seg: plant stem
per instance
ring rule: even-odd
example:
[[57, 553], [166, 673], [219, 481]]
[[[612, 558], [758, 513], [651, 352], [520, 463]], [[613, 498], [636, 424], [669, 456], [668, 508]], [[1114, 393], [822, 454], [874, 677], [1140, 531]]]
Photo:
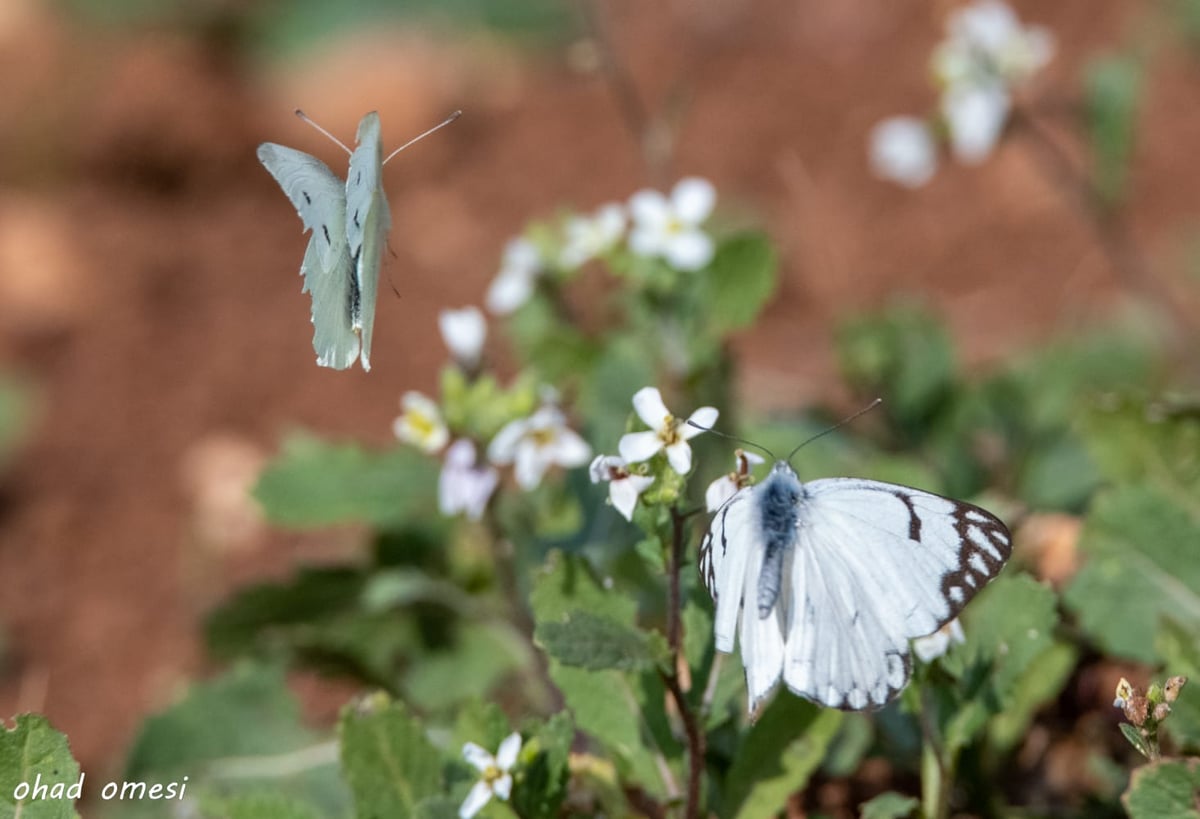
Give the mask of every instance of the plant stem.
[[671, 669], [660, 671], [665, 686], [674, 701], [683, 724], [688, 750], [688, 774], [684, 818], [699, 819], [702, 777], [704, 772], [706, 737], [695, 712], [681, 683], [678, 670], [681, 662], [687, 662], [682, 653], [681, 587], [680, 578], [683, 554], [686, 516], [673, 506], [671, 512], [672, 531], [667, 563], [668, 586], [667, 639], [671, 652]]
[[923, 739], [921, 765], [922, 813], [924, 819], [946, 819], [949, 815], [949, 804], [950, 788], [953, 778], [953, 762], [945, 759], [945, 751], [936, 728], [931, 721], [929, 703], [925, 688], [921, 689], [918, 717]]

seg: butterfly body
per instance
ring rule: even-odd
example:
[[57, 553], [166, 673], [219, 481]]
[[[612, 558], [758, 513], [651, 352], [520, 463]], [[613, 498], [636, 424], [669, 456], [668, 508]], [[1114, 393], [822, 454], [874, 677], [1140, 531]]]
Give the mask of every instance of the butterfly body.
[[347, 180], [343, 184], [322, 161], [300, 151], [272, 143], [264, 143], [258, 147], [257, 156], [289, 198], [311, 235], [302, 263], [303, 291], [312, 294], [313, 343], [319, 365], [345, 370], [359, 359], [365, 371], [370, 369], [370, 353], [381, 256], [391, 218], [382, 186], [382, 155], [379, 117], [371, 111], [359, 122], [356, 149], [352, 152]]
[[716, 649], [729, 653], [739, 641], [753, 712], [781, 678], [793, 692], [830, 707], [861, 709], [882, 706], [906, 684], [910, 673], [909, 640], [931, 634], [957, 615], [968, 600], [1000, 570], [1011, 552], [1011, 538], [1003, 522], [976, 506], [908, 487], [855, 478], [831, 478], [802, 483], [788, 464], [779, 461], [761, 484], [744, 488], [717, 511], [702, 544], [700, 566], [703, 579], [717, 605], [714, 626]]

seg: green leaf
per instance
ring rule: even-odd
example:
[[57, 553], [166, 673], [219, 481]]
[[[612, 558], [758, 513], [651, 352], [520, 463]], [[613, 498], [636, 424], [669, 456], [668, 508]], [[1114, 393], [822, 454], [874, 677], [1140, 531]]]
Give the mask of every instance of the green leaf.
[[594, 670], [615, 669], [627, 671], [634, 670], [650, 670], [667, 662], [670, 652], [664, 637], [657, 632], [640, 631], [583, 610], [576, 610], [569, 613], [563, 622], [539, 622], [534, 639], [552, 656], [565, 665]]
[[860, 807], [860, 819], [904, 819], [912, 815], [920, 804], [918, 799], [893, 792], [885, 792], [864, 803]]
[[791, 793], [803, 788], [819, 765], [842, 720], [843, 713], [832, 709], [825, 709], [781, 691], [742, 740], [726, 779], [724, 815], [744, 819], [773, 815], [783, 807]]
[[442, 757], [427, 739], [420, 724], [408, 714], [402, 703], [391, 701], [385, 694], [376, 694], [343, 709], [339, 724], [342, 770], [353, 794], [357, 819], [404, 819], [415, 815], [418, 802], [442, 792]]
[[1116, 488], [1098, 496], [1087, 519], [1079, 546], [1088, 559], [1065, 592], [1064, 601], [1076, 614], [1082, 628], [1097, 645], [1114, 654], [1152, 664], [1158, 661], [1153, 642], [1161, 618], [1166, 615], [1190, 626], [1200, 626], [1200, 524], [1196, 517], [1152, 485]]
[[264, 792], [223, 798], [207, 798], [202, 801], [201, 814], [206, 819], [321, 819], [321, 815], [310, 806], [281, 793]]
[[[76, 819], [78, 815], [74, 808], [75, 800], [82, 795], [84, 777], [72, 755], [65, 735], [53, 729], [45, 717], [35, 714], [17, 715], [14, 727], [10, 729], [0, 721], [0, 819]], [[42, 785], [48, 786], [43, 797], [31, 791]], [[16, 794], [17, 789], [28, 790], [29, 794]], [[78, 785], [78, 794], [73, 788]]]
[[1185, 407], [1175, 407], [1167, 400], [1148, 401], [1129, 398], [1115, 398], [1082, 414], [1080, 427], [1092, 459], [1109, 480], [1118, 483], [1152, 484], [1170, 494], [1178, 502], [1195, 513], [1200, 512], [1200, 446], [1200, 419]]
[[353, 444], [331, 444], [311, 437], [296, 435], [285, 442], [282, 454], [264, 471], [254, 492], [269, 519], [278, 525], [302, 528], [350, 522], [365, 522], [384, 527], [429, 514], [429, 510], [436, 509], [436, 463], [410, 449], [398, 448], [383, 452], [368, 452]]
[[1141, 90], [1142, 67], [1138, 58], [1127, 55], [1111, 55], [1091, 61], [1085, 71], [1085, 103], [1093, 164], [1093, 187], [1101, 202], [1107, 205], [1114, 205], [1124, 198], [1135, 140], [1137, 111]]
[[1132, 746], [1144, 757], [1151, 758], [1153, 753], [1146, 737], [1143, 736], [1138, 728], [1132, 724], [1123, 722], [1119, 726], [1122, 733]]
[[581, 385], [578, 403], [589, 432], [589, 440], [594, 441], [602, 451], [615, 452], [619, 438], [626, 430], [626, 422], [632, 411], [631, 398], [641, 388], [657, 382], [653, 365], [654, 357], [646, 354], [645, 343], [639, 337], [624, 334], [608, 336]]
[[773, 246], [765, 235], [758, 233], [740, 233], [725, 240], [718, 246], [714, 258], [706, 272], [708, 283], [706, 291], [710, 321], [717, 335], [751, 326], [776, 290], [778, 261]]
[[536, 723], [525, 730], [529, 738], [523, 749], [511, 799], [514, 812], [525, 819], [553, 819], [559, 815], [562, 803], [566, 796], [569, 777], [569, 754], [575, 731], [574, 724], [567, 713], [558, 713], [544, 723]]
[[1013, 686], [1013, 697], [1008, 706], [992, 718], [987, 739], [991, 748], [1001, 751], [1008, 751], [1024, 740], [1038, 710], [1043, 706], [1057, 698], [1073, 672], [1079, 657], [1079, 651], [1071, 644], [1056, 641], [1033, 659]]
[[1146, 765], [1134, 771], [1128, 790], [1122, 795], [1122, 802], [1132, 819], [1197, 819], [1200, 815], [1200, 759], [1162, 761]]
[[460, 628], [456, 642], [446, 649], [426, 654], [410, 666], [403, 678], [403, 689], [413, 704], [428, 711], [444, 709], [469, 699], [487, 695], [507, 676], [522, 668], [533, 666], [533, 658], [525, 640], [517, 634], [509, 624], [502, 622], [479, 623]]

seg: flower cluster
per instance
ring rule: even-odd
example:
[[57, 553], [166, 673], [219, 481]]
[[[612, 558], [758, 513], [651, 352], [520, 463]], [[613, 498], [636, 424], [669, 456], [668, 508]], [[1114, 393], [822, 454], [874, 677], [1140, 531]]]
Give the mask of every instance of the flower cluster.
[[1046, 28], [1022, 25], [1010, 7], [1000, 0], [976, 0], [949, 15], [946, 38], [934, 50], [931, 69], [942, 92], [934, 126], [928, 120], [910, 116], [889, 117], [876, 125], [870, 137], [870, 162], [875, 175], [913, 189], [927, 183], [937, 169], [937, 137], [944, 135], [956, 160], [973, 165], [987, 159], [998, 142], [1011, 110], [1014, 91], [1048, 63], [1054, 52], [1054, 40]]
[[552, 272], [569, 275], [593, 259], [607, 258], [621, 250], [644, 259], [660, 259], [678, 271], [695, 272], [707, 267], [715, 253], [715, 243], [703, 226], [715, 207], [716, 195], [713, 185], [702, 178], [688, 177], [679, 181], [668, 195], [654, 190], [640, 190], [625, 205], [614, 203], [604, 204], [589, 215], [569, 215], [559, 228], [534, 238], [523, 236], [510, 241], [504, 251], [500, 269], [488, 289], [484, 304], [495, 315], [510, 315], [527, 302], [534, 292], [539, 278]]
[[633, 396], [632, 403], [636, 414], [649, 429], [625, 434], [618, 442], [619, 456], [601, 454], [592, 463], [589, 471], [593, 483], [608, 482], [610, 502], [623, 517], [631, 521], [637, 498], [656, 482], [648, 467], [641, 466], [639, 471], [632, 465], [643, 465], [660, 452], [665, 453], [667, 464], [679, 477], [688, 474], [692, 467], [692, 455], [689, 440], [714, 424], [719, 412], [715, 407], [700, 407], [686, 419], [677, 419], [666, 407], [659, 390], [654, 387], [644, 387]]
[[1113, 706], [1121, 709], [1129, 723], [1121, 725], [1122, 731], [1130, 743], [1141, 753], [1149, 759], [1154, 760], [1160, 756], [1158, 729], [1160, 725], [1171, 713], [1172, 706], [1188, 679], [1183, 676], [1172, 676], [1165, 681], [1163, 685], [1153, 684], [1145, 690], [1135, 687], [1124, 676], [1120, 679], [1116, 688]]
[[[480, 520], [501, 478], [496, 467], [512, 465], [517, 483], [524, 490], [535, 489], [551, 466], [574, 468], [587, 464], [592, 451], [579, 435], [567, 427], [564, 415], [548, 397], [531, 413], [505, 422], [486, 445], [486, 461], [480, 462], [477, 450], [478, 424], [451, 423], [439, 403], [419, 392], [409, 390], [401, 397], [402, 414], [393, 421], [393, 431], [398, 439], [430, 455], [444, 452], [444, 461], [438, 484], [439, 511], [446, 516], [464, 514], [471, 520]], [[473, 306], [457, 310], [446, 310], [439, 315], [439, 329], [460, 373], [472, 375], [478, 371], [487, 330], [482, 312]], [[477, 396], [467, 386], [457, 391], [457, 404], [481, 404], [490, 407], [503, 403], [491, 379], [475, 381]], [[454, 385], [465, 385], [462, 374], [455, 374], [448, 382]], [[465, 416], [467, 411], [457, 406], [455, 417]], [[452, 432], [459, 436], [451, 443]]]

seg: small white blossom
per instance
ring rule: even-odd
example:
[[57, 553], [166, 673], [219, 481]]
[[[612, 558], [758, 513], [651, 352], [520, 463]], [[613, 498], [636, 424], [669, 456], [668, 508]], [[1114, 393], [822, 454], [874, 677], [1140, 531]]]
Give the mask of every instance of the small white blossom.
[[705, 494], [706, 507], [709, 512], [715, 512], [737, 493], [741, 489], [750, 484], [750, 470], [752, 466], [764, 463], [764, 458], [754, 453], [748, 453], [739, 448], [735, 452], [735, 470], [714, 480], [708, 487]]
[[511, 240], [506, 246], [503, 254], [500, 271], [490, 285], [485, 298], [486, 307], [493, 313], [499, 315], [510, 314], [523, 305], [532, 295], [536, 278], [544, 271], [540, 251], [532, 242], [522, 237]]
[[402, 441], [413, 445], [428, 453], [434, 453], [442, 449], [448, 441], [449, 433], [437, 404], [431, 399], [416, 391], [407, 391], [401, 398], [402, 414], [393, 421], [393, 429], [395, 436]]
[[459, 810], [459, 819], [470, 819], [484, 807], [493, 796], [505, 802], [510, 798], [513, 783], [512, 770], [517, 760], [522, 745], [521, 734], [514, 732], [502, 741], [495, 756], [476, 744], [469, 742], [463, 746], [462, 753], [465, 760], [480, 772], [481, 777], [472, 788]]
[[912, 640], [913, 651], [922, 662], [928, 663], [944, 655], [952, 645], [965, 643], [965, 635], [958, 619], [954, 618], [932, 634]]
[[608, 204], [601, 207], [591, 216], [572, 216], [565, 225], [565, 241], [560, 256], [560, 263], [564, 269], [574, 269], [607, 252], [619, 241], [625, 229], [626, 219], [623, 207], [618, 204]]
[[478, 365], [487, 334], [487, 325], [483, 314], [477, 307], [470, 306], [453, 310], [443, 310], [439, 313], [438, 322], [442, 338], [455, 360], [465, 369], [472, 370]]
[[509, 422], [497, 434], [488, 447], [488, 459], [496, 465], [513, 464], [517, 482], [526, 491], [537, 486], [549, 467], [556, 464], [568, 468], [578, 467], [588, 462], [592, 455], [590, 446], [575, 432], [567, 428], [561, 411], [552, 406], [543, 406], [530, 417]]
[[951, 149], [956, 159], [967, 164], [978, 164], [987, 158], [993, 151], [1001, 136], [1011, 108], [1011, 99], [1009, 94], [1000, 84], [952, 87], [944, 91], [941, 102], [941, 111], [949, 133]]
[[1023, 26], [1011, 8], [1000, 0], [977, 0], [952, 13], [946, 20], [947, 37], [935, 50], [932, 60], [934, 74], [944, 86], [989, 85], [998, 82], [1006, 87], [1024, 82], [1052, 59], [1055, 49], [1054, 37], [1047, 29], [1037, 26]]
[[590, 465], [589, 474], [593, 483], [609, 482], [609, 499], [612, 505], [625, 519], [630, 521], [639, 496], [654, 483], [654, 478], [650, 476], [633, 474], [628, 470], [628, 464], [621, 457], [609, 455], [599, 455]]
[[1122, 677], [1119, 681], [1115, 693], [1115, 698], [1113, 704], [1114, 707], [1123, 708], [1133, 699], [1134, 694], [1134, 690], [1131, 684], [1126, 678]]
[[662, 257], [675, 268], [684, 271], [694, 271], [702, 269], [712, 260], [715, 250], [713, 239], [700, 227], [713, 211], [716, 195], [714, 187], [706, 180], [694, 176], [679, 181], [673, 189], [669, 199], [658, 191], [644, 190], [635, 193], [628, 202], [633, 224], [629, 238], [630, 249], [639, 255]]
[[477, 465], [475, 444], [470, 440], [460, 439], [452, 444], [446, 451], [442, 470], [439, 477], [438, 503], [441, 514], [449, 516], [464, 512], [469, 520], [480, 520], [499, 481], [499, 473], [493, 467], [486, 465]]
[[932, 177], [937, 167], [937, 147], [931, 130], [925, 120], [908, 116], [898, 116], [883, 120], [874, 127], [870, 136], [869, 158], [872, 169], [876, 176], [909, 188], [916, 188], [926, 184]]
[[718, 409], [711, 407], [703, 407], [695, 411], [686, 421], [675, 418], [666, 407], [657, 388], [645, 386], [633, 396], [632, 403], [639, 418], [650, 427], [650, 431], [627, 433], [620, 439], [618, 447], [621, 457], [629, 463], [638, 463], [649, 459], [659, 452], [665, 450], [670, 465], [679, 475], [687, 474], [691, 468], [691, 450], [687, 441], [704, 431], [691, 424], [697, 424], [701, 427], [711, 427], [718, 419]]

